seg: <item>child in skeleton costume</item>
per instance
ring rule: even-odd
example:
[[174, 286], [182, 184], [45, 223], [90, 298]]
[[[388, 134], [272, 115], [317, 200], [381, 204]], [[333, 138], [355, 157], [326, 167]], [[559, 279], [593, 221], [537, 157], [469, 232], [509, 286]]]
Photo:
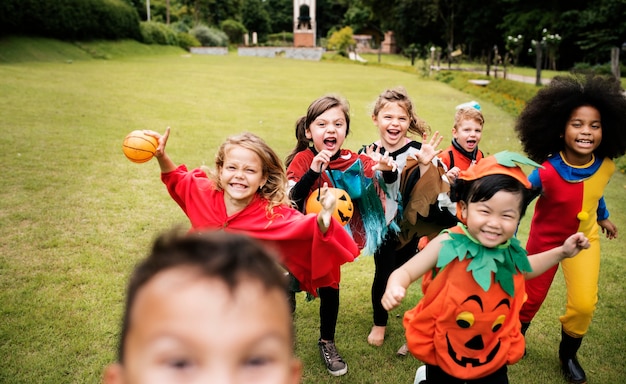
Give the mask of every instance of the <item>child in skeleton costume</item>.
[[[387, 225], [394, 226], [399, 225], [401, 232], [389, 231], [382, 244], [374, 253], [375, 271], [371, 291], [373, 314], [373, 325], [367, 340], [370, 345], [381, 346], [384, 341], [388, 317], [387, 311], [382, 307], [381, 300], [389, 275], [416, 253], [418, 239], [417, 230], [410, 230], [411, 225], [403, 219], [403, 213], [410, 200], [411, 189], [424, 177], [433, 176], [429, 183], [424, 184], [414, 195], [419, 195], [421, 200], [425, 198], [424, 186], [427, 186], [438, 193], [443, 182], [435, 166], [431, 161], [439, 152], [436, 148], [442, 140], [437, 131], [428, 143], [426, 135], [429, 130], [428, 124], [418, 116], [412, 101], [403, 86], [385, 90], [379, 95], [374, 105], [371, 118], [379, 133], [379, 139], [359, 152], [378, 152], [394, 159], [398, 165], [398, 169], [407, 180], [399, 179], [386, 186], [385, 213]], [[418, 135], [424, 142], [422, 143], [414, 140], [408, 135]], [[403, 170], [407, 165], [413, 171], [405, 173]], [[411, 217], [416, 219], [419, 214], [415, 211]], [[399, 355], [405, 350], [401, 348]], [[403, 191], [408, 192], [403, 197]], [[410, 208], [406, 211], [414, 211]]]

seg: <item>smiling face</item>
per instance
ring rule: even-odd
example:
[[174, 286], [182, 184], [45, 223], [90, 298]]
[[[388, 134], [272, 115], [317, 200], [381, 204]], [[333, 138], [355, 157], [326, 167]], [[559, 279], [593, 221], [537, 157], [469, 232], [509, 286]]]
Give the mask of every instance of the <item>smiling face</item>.
[[453, 136], [458, 144], [467, 152], [473, 152], [477, 147], [481, 139], [482, 135], [483, 126], [477, 121], [473, 119], [461, 119], [458, 123], [452, 130]]
[[466, 203], [462, 200], [460, 203], [462, 209], [461, 213], [470, 234], [483, 245], [489, 248], [495, 247], [504, 243], [515, 235], [521, 215], [522, 198], [521, 194], [504, 191], [497, 191], [489, 200]]
[[376, 115], [372, 115], [372, 120], [379, 130], [381, 145], [389, 152], [393, 152], [401, 148], [405, 143], [405, 139], [410, 123], [410, 117], [406, 110], [396, 102], [388, 102]]
[[593, 152], [598, 148], [602, 140], [602, 128], [600, 112], [595, 108], [591, 106], [581, 106], [573, 111], [566, 125], [563, 137], [565, 146], [564, 151], [565, 158], [567, 162], [573, 165], [583, 165], [591, 161]]
[[301, 363], [293, 356], [292, 347], [291, 315], [284, 292], [278, 289], [266, 289], [259, 280], [243, 280], [232, 292], [220, 278], [208, 278], [187, 267], [180, 267], [159, 273], [138, 291], [130, 317], [123, 364], [117, 364], [109, 368], [105, 377], [107, 383], [126, 384], [151, 383], [275, 383], [292, 384], [301, 382]]
[[253, 151], [237, 145], [232, 145], [225, 149], [225, 153], [223, 166], [218, 169], [221, 189], [223, 187], [226, 207], [229, 215], [233, 214], [247, 206], [252, 200], [255, 194], [259, 189], [267, 180], [263, 173], [263, 166], [261, 158]]
[[348, 127], [346, 117], [340, 105], [327, 110], [315, 118], [306, 129], [306, 137], [312, 141], [317, 152], [325, 150], [329, 151], [334, 155], [340, 150], [346, 137]]

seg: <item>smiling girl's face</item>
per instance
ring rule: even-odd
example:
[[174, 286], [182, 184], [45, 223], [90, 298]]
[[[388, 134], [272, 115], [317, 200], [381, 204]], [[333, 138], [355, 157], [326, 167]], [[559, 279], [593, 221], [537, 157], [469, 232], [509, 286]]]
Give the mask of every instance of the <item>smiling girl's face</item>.
[[563, 137], [565, 146], [564, 149], [565, 160], [572, 165], [583, 165], [591, 161], [593, 152], [598, 148], [602, 140], [602, 128], [600, 112], [595, 108], [591, 106], [581, 106], [573, 111], [566, 125]]
[[346, 137], [348, 127], [345, 115], [341, 107], [337, 106], [327, 110], [316, 118], [306, 129], [306, 137], [312, 141], [317, 152], [325, 150], [330, 151], [334, 155], [340, 150]]

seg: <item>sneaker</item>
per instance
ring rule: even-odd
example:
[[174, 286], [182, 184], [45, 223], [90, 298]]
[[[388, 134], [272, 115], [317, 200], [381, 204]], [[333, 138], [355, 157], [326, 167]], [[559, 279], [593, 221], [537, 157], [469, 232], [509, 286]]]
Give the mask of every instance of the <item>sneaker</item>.
[[415, 377], [414, 384], [419, 384], [426, 383], [426, 367], [424, 364], [417, 369]]
[[318, 345], [320, 350], [320, 354], [324, 362], [329, 373], [334, 376], [341, 376], [347, 373], [347, 365], [339, 354], [335, 345], [333, 341], [326, 341], [319, 340]]

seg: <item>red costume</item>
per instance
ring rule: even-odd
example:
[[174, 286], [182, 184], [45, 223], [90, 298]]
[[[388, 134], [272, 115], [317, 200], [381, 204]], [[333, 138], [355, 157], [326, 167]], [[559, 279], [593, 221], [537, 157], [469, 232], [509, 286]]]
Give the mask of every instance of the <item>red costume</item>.
[[[365, 154], [358, 154], [342, 148], [330, 161], [325, 172], [315, 175], [315, 179], [308, 184], [307, 180], [306, 191], [299, 191], [302, 195], [292, 192], [292, 198], [297, 201], [307, 197], [326, 182], [329, 186], [345, 190], [353, 201], [355, 210], [347, 228], [358, 245], [361, 249], [365, 248], [368, 254], [372, 254], [381, 243], [389, 229], [386, 225], [384, 207], [385, 193], [381, 190], [380, 185], [376, 177], [376, 173], [372, 168], [378, 163]], [[291, 183], [302, 183], [306, 175], [310, 173], [310, 166], [316, 154], [313, 148], [296, 153], [287, 170], [287, 176]], [[386, 174], [393, 183], [397, 178], [397, 172], [382, 172], [383, 180]]]
[[189, 170], [182, 164], [174, 171], [162, 174], [162, 180], [166, 185], [171, 196], [178, 204], [190, 220], [193, 230], [221, 230], [237, 233], [244, 233], [262, 241], [277, 250], [283, 264], [299, 281], [302, 289], [315, 295], [317, 287], [337, 287], [340, 280], [340, 265], [354, 260], [359, 254], [358, 248], [348, 233], [333, 218], [326, 234], [322, 233], [317, 224], [317, 214], [305, 215], [293, 208], [283, 205], [274, 208], [273, 215], [269, 216], [266, 209], [268, 201], [257, 194], [247, 207], [231, 216], [227, 215], [224, 200], [224, 192], [217, 189], [213, 181], [209, 179], [204, 171], [200, 169]]

